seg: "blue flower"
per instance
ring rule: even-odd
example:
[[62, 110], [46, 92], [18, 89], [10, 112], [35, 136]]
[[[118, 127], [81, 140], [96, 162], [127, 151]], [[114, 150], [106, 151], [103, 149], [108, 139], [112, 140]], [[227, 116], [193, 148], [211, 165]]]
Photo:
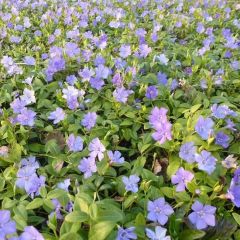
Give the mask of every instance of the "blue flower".
[[70, 179], [65, 179], [64, 181], [57, 184], [57, 187], [60, 189], [62, 189], [66, 191], [67, 192], [68, 192], [68, 188], [70, 185]]
[[82, 126], [83, 126], [88, 130], [89, 130], [95, 126], [97, 118], [97, 114], [94, 112], [87, 112], [89, 113], [85, 114], [81, 122]]
[[156, 226], [155, 231], [150, 230], [152, 229], [146, 228], [146, 233], [147, 237], [151, 240], [171, 240], [170, 236], [166, 236], [167, 229], [164, 228], [160, 226]]
[[74, 134], [70, 134], [70, 135], [67, 140], [66, 142], [70, 151], [75, 152], [77, 152], [82, 151], [83, 147], [83, 141], [81, 137], [80, 136], [76, 136], [75, 138]]
[[36, 113], [34, 111], [30, 110], [26, 109], [28, 108], [23, 108], [19, 114], [17, 115], [16, 120], [18, 122], [22, 125], [24, 126], [28, 126], [32, 127], [34, 125]]
[[65, 113], [62, 108], [57, 107], [55, 111], [51, 112], [48, 118], [48, 119], [53, 120], [53, 123], [56, 124], [63, 120], [64, 120], [65, 116]]
[[216, 158], [213, 157], [210, 152], [209, 152], [205, 150], [202, 150], [200, 154], [196, 155], [196, 160], [198, 164], [198, 167], [199, 169], [204, 171], [208, 173], [209, 175], [215, 170], [216, 166], [216, 160], [217, 162]]
[[127, 58], [130, 54], [131, 56], [131, 46], [129, 45], [122, 45], [119, 50], [120, 51], [119, 55], [123, 58]]
[[128, 90], [123, 87], [120, 87], [119, 89], [119, 87], [115, 89], [113, 93], [113, 96], [117, 102], [126, 103], [128, 99], [128, 96], [134, 92], [132, 90]]
[[138, 183], [140, 180], [140, 178], [136, 175], [131, 175], [128, 177], [124, 176], [123, 175], [122, 180], [125, 185], [125, 187], [126, 191], [130, 191], [134, 193], [136, 193], [138, 190]]
[[78, 167], [79, 170], [84, 173], [84, 178], [89, 178], [93, 173], [97, 172], [97, 168], [95, 160], [95, 158], [90, 156], [91, 157], [85, 158], [83, 158], [80, 162], [79, 166]]
[[26, 56], [24, 59], [24, 63], [27, 65], [32, 66], [34, 66], [36, 62], [34, 57], [30, 56]]
[[152, 99], [152, 100], [156, 98], [158, 95], [158, 89], [154, 86], [150, 86], [147, 88], [146, 95], [145, 95], [148, 99]]
[[11, 220], [11, 215], [9, 210], [0, 210], [0, 239], [5, 240], [3, 239], [7, 239], [7, 235], [10, 234], [14, 234], [16, 231], [16, 222]]
[[134, 233], [135, 227], [131, 227], [126, 229], [120, 227], [118, 230], [118, 232], [116, 240], [124, 240], [137, 239], [137, 235]]
[[208, 205], [204, 205], [198, 201], [194, 201], [196, 202], [192, 205], [192, 209], [193, 211], [188, 217], [191, 223], [195, 225], [198, 230], [204, 229], [208, 226], [215, 226], [215, 217], [216, 207], [215, 207]]
[[99, 161], [101, 161], [104, 157], [103, 151], [104, 153], [105, 151], [106, 150], [104, 145], [103, 145], [99, 139], [100, 138], [94, 138], [89, 144], [88, 149], [90, 152], [90, 156], [94, 158], [98, 157]]
[[162, 225], [166, 224], [170, 215], [174, 213], [174, 212], [171, 206], [167, 203], [166, 203], [164, 198], [162, 197], [150, 202], [149, 200], [147, 210], [148, 208], [148, 214], [147, 216], [148, 220], [155, 222], [157, 222]]
[[222, 146], [223, 148], [227, 148], [229, 145], [230, 137], [226, 134], [223, 132], [218, 132], [216, 135], [215, 143], [218, 145]]
[[157, 76], [159, 83], [166, 86], [168, 82], [167, 75], [164, 73], [159, 72], [157, 75]]
[[41, 233], [39, 233], [37, 229], [32, 226], [28, 226], [24, 228], [24, 231], [19, 238], [19, 240], [44, 240], [44, 239]]
[[120, 164], [124, 163], [124, 157], [122, 157], [120, 152], [118, 151], [112, 152], [114, 151], [108, 151], [107, 153], [111, 163], [115, 163]]
[[213, 133], [213, 129], [212, 129], [214, 125], [214, 123], [212, 119], [210, 118], [203, 118], [203, 116], [200, 116], [195, 126], [195, 128], [196, 132], [200, 135], [202, 139], [207, 140], [212, 133]]
[[183, 144], [180, 149], [179, 156], [181, 158], [190, 163], [193, 163], [195, 161], [196, 147], [195, 145], [194, 147], [194, 142], [188, 142], [184, 144]]
[[211, 108], [212, 114], [215, 118], [219, 119], [223, 119], [227, 116], [229, 115], [234, 116], [236, 116], [236, 114], [233, 110], [229, 109], [229, 107], [225, 105], [219, 105], [219, 106], [216, 104], [214, 104]]

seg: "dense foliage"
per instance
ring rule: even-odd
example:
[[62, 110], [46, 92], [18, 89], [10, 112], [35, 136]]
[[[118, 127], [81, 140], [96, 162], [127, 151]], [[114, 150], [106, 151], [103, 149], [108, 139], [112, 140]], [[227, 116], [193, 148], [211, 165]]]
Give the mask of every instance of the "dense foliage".
[[59, 0], [0, 0], [0, 171], [0, 240], [8, 239], [15, 240], [47, 239], [74, 240], [88, 239], [93, 240], [115, 239], [119, 240], [138, 239], [166, 240], [219, 239], [240, 239], [240, 213], [240, 170], [239, 166], [240, 144], [240, 123], [239, 119], [240, 95], [240, 37], [240, 6], [237, 1], [213, 0], [117, 0], [96, 1], [92, 0], [75, 1]]

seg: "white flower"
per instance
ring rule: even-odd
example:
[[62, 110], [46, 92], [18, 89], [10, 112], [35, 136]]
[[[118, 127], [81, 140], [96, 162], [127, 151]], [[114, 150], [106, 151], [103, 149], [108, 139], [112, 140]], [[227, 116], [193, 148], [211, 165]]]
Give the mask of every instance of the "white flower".
[[229, 169], [231, 168], [235, 168], [237, 167], [237, 163], [236, 162], [237, 158], [234, 158], [234, 155], [229, 155], [223, 162], [222, 160], [222, 164], [225, 168]]
[[156, 59], [161, 63], [164, 65], [168, 65], [168, 63], [169, 59], [164, 55], [166, 54], [161, 54], [158, 56], [156, 56]]
[[166, 236], [167, 229], [163, 228], [159, 226], [158, 225], [155, 229], [155, 232], [150, 229], [146, 228], [146, 234], [149, 239], [154, 240], [171, 240], [170, 236]]

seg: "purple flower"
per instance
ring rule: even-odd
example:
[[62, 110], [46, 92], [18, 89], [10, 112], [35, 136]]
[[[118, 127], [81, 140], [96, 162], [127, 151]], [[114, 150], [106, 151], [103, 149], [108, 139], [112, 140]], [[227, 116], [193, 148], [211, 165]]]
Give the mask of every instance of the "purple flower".
[[196, 147], [194, 146], [194, 142], [188, 142], [184, 144], [183, 144], [180, 149], [179, 156], [181, 158], [190, 163], [196, 162], [195, 161]]
[[99, 66], [95, 69], [96, 71], [96, 77], [98, 78], [107, 79], [108, 77], [111, 73], [110, 69], [107, 67], [101, 64], [102, 65], [97, 65]]
[[18, 98], [16, 98], [10, 105], [13, 110], [14, 113], [19, 113], [25, 108], [26, 104], [26, 103]]
[[186, 186], [189, 181], [190, 183], [194, 176], [191, 172], [185, 170], [181, 167], [182, 168], [179, 168], [175, 175], [172, 176], [171, 179], [172, 184], [177, 184], [176, 191], [179, 192], [184, 191]]
[[166, 224], [168, 220], [168, 216], [169, 216], [174, 213], [174, 212], [171, 206], [167, 203], [163, 197], [162, 197], [150, 202], [149, 200], [147, 210], [148, 208], [148, 214], [147, 216], [148, 220], [155, 222], [157, 222], [162, 225]]
[[56, 124], [63, 120], [64, 120], [65, 116], [65, 113], [62, 108], [57, 107], [55, 111], [51, 112], [48, 118], [48, 119], [53, 120], [53, 123]]
[[219, 119], [223, 119], [227, 116], [229, 115], [234, 116], [236, 116], [236, 114], [233, 110], [229, 109], [229, 107], [225, 105], [219, 105], [219, 106], [216, 104], [214, 104], [211, 108], [212, 114], [215, 118]]
[[1, 240], [8, 239], [6, 238], [8, 234], [14, 234], [16, 231], [16, 222], [11, 220], [11, 215], [9, 210], [0, 210], [0, 238]]
[[154, 107], [151, 112], [150, 116], [149, 117], [149, 121], [152, 126], [152, 127], [157, 131], [152, 134], [153, 139], [157, 141], [161, 144], [162, 144], [167, 140], [171, 140], [172, 138], [171, 130], [172, 126], [172, 124], [168, 121], [167, 116], [166, 114], [168, 110], [166, 108], [162, 108]]
[[65, 48], [66, 54], [69, 55], [67, 56], [71, 58], [76, 56], [80, 54], [80, 49], [76, 43], [71, 42], [67, 42], [65, 45]]
[[70, 185], [70, 179], [65, 179], [64, 181], [57, 184], [57, 188], [65, 190], [67, 193], [68, 191], [68, 189]]
[[71, 108], [72, 110], [78, 108], [79, 106], [78, 98], [80, 94], [79, 90], [72, 86], [67, 86], [69, 87], [65, 88], [62, 90], [63, 94], [63, 98], [67, 100], [67, 104], [70, 110]]
[[121, 77], [120, 73], [117, 73], [113, 76], [112, 81], [113, 85], [120, 88], [121, 86], [122, 88], [123, 81]]
[[138, 183], [140, 180], [140, 178], [136, 175], [131, 175], [128, 177], [124, 176], [123, 175], [122, 180], [125, 185], [125, 189], [126, 191], [130, 191], [134, 193], [136, 193], [138, 190]]
[[196, 132], [200, 135], [202, 139], [207, 140], [212, 133], [213, 131], [212, 127], [214, 126], [214, 123], [212, 119], [210, 118], [203, 118], [203, 116], [200, 116], [195, 126], [195, 128]]
[[161, 107], [163, 108], [154, 107], [151, 112], [150, 116], [149, 117], [149, 121], [152, 126], [155, 130], [159, 128], [160, 126], [161, 128], [162, 123], [164, 123], [168, 121], [167, 119], [167, 115], [166, 115], [168, 111], [168, 109]]
[[115, 163], [120, 164], [124, 163], [124, 157], [122, 157], [121, 153], [118, 151], [112, 152], [114, 151], [107, 151], [107, 154], [110, 160], [110, 163]]
[[202, 89], [207, 89], [208, 88], [207, 83], [205, 79], [204, 79], [200, 81], [200, 85]]
[[29, 181], [25, 182], [25, 190], [27, 193], [28, 194], [33, 198], [35, 196], [39, 195], [40, 188], [44, 186], [45, 186], [45, 182], [46, 178], [45, 176], [39, 176], [39, 177], [36, 175], [34, 175], [30, 177]]
[[16, 43], [17, 44], [21, 42], [22, 40], [22, 38], [18, 36], [10, 36], [10, 42], [12, 43]]
[[87, 158], [83, 158], [80, 162], [79, 166], [78, 167], [79, 170], [84, 173], [84, 178], [88, 178], [92, 176], [93, 173], [97, 172], [97, 168], [95, 160], [95, 159], [96, 158], [91, 156]]
[[172, 134], [171, 132], [172, 124], [168, 122], [163, 123], [161, 126], [158, 127], [157, 131], [152, 134], [152, 136], [154, 140], [160, 142], [158, 143], [162, 144], [166, 141], [168, 140], [172, 140]]
[[160, 226], [156, 226], [155, 229], [155, 231], [150, 230], [152, 229], [146, 228], [146, 233], [147, 237], [151, 240], [171, 240], [170, 236], [166, 236], [167, 230], [168, 229], [163, 228]]
[[118, 232], [116, 240], [124, 240], [137, 239], [137, 235], [134, 233], [135, 229], [135, 227], [126, 228], [126, 229], [120, 227], [118, 230]]
[[41, 233], [39, 233], [37, 229], [32, 226], [28, 226], [24, 228], [24, 232], [20, 235], [19, 240], [44, 240], [43, 235], [42, 237]]
[[104, 157], [103, 151], [104, 153], [105, 151], [106, 150], [104, 145], [103, 145], [99, 139], [100, 138], [94, 138], [90, 143], [88, 149], [90, 152], [90, 156], [94, 158], [98, 157], [99, 161], [101, 161]]
[[206, 30], [205, 29], [203, 23], [199, 23], [198, 22], [196, 31], [201, 34], [202, 33]]
[[85, 114], [81, 122], [82, 126], [83, 126], [88, 130], [89, 130], [95, 126], [97, 118], [97, 114], [94, 112], [87, 112], [89, 113]]
[[227, 58], [231, 58], [232, 56], [232, 55], [231, 51], [226, 51], [224, 57]]
[[77, 81], [77, 79], [75, 75], [70, 75], [66, 77], [66, 80], [69, 85], [74, 85]]
[[36, 64], [35, 58], [31, 56], [27, 56], [24, 58], [24, 62], [26, 65], [33, 66]]
[[129, 45], [122, 45], [119, 50], [120, 51], [119, 55], [123, 58], [127, 58], [130, 54], [131, 56], [131, 46]]
[[236, 61], [232, 61], [230, 65], [231, 65], [232, 69], [237, 71], [238, 70], [240, 69], [240, 61], [238, 61], [234, 60]]
[[28, 108], [23, 108], [19, 114], [17, 115], [16, 120], [18, 122], [22, 125], [25, 126], [30, 126], [32, 127], [34, 125], [36, 113], [34, 111], [30, 110], [26, 109]]
[[208, 226], [215, 226], [215, 217], [216, 207], [215, 207], [208, 205], [204, 205], [198, 201], [194, 201], [196, 202], [192, 205], [192, 209], [193, 211], [188, 217], [191, 223], [195, 225], [198, 230], [204, 229]]
[[116, 58], [114, 62], [115, 62], [115, 67], [118, 69], [122, 69], [126, 66], [127, 62], [121, 58]]
[[30, 89], [25, 88], [23, 92], [23, 95], [20, 97], [21, 101], [25, 103], [25, 105], [28, 105], [32, 103], [36, 103], [36, 101], [35, 94], [33, 90], [28, 90]]
[[146, 95], [145, 96], [149, 99], [155, 99], [158, 95], [158, 89], [154, 86], [150, 86], [147, 88]]
[[198, 168], [208, 173], [209, 175], [215, 170], [216, 164], [217, 159], [212, 156], [211, 153], [205, 150], [204, 150], [200, 152], [202, 153], [196, 155], [196, 160], [198, 164]]
[[216, 135], [215, 143], [218, 145], [222, 146], [223, 148], [227, 148], [229, 145], [230, 137], [226, 134], [223, 132], [218, 132]]
[[179, 87], [179, 82], [175, 79], [173, 79], [170, 86], [170, 90], [173, 91], [177, 88]]
[[66, 142], [68, 146], [69, 150], [70, 151], [74, 152], [78, 152], [83, 150], [83, 141], [81, 137], [80, 136], [76, 136], [75, 138], [74, 134], [70, 134]]
[[84, 82], [89, 81], [92, 76], [94, 76], [94, 72], [93, 70], [86, 67], [83, 69], [84, 70], [78, 72], [78, 73], [80, 76], [81, 78], [82, 76], [82, 82]]
[[236, 207], [240, 207], [240, 168], [236, 169], [238, 170], [235, 170], [233, 179], [231, 181], [230, 188], [228, 190], [227, 196], [233, 203]]
[[236, 131], [235, 125], [236, 126], [234, 122], [230, 119], [227, 119], [226, 122], [228, 124], [224, 127], [231, 130], [232, 131]]
[[164, 73], [159, 72], [157, 75], [157, 76], [159, 83], [165, 86], [166, 86], [168, 82], [167, 75]]
[[139, 56], [143, 58], [146, 58], [152, 50], [151, 47], [150, 47], [146, 44], [141, 44], [139, 47]]
[[91, 78], [90, 80], [90, 84], [92, 88], [99, 90], [104, 86], [105, 82], [100, 78], [94, 77], [96, 78]]
[[151, 39], [154, 43], [158, 41], [158, 33], [157, 32], [153, 32], [151, 35]]
[[192, 73], [192, 68], [190, 67], [186, 67], [184, 70], [184, 71], [187, 75], [191, 75]]
[[28, 182], [31, 177], [37, 177], [36, 173], [35, 172], [35, 167], [27, 166], [20, 168], [17, 173], [17, 175], [16, 186], [20, 188], [25, 189], [25, 186], [27, 182]]
[[39, 168], [39, 164], [36, 160], [36, 157], [32, 156], [27, 157], [29, 158], [23, 158], [20, 163], [21, 167], [21, 168], [23, 167], [27, 167], [25, 166], [30, 167], [35, 169], [35, 170]]
[[115, 89], [113, 93], [113, 97], [115, 98], [117, 102], [126, 103], [128, 99], [128, 96], [134, 92], [131, 90], [126, 89], [123, 87], [119, 87]]
[[96, 56], [96, 57], [94, 61], [95, 66], [104, 65], [105, 64], [105, 60], [104, 57], [103, 57], [100, 55]]
[[[57, 72], [61, 71], [65, 69], [65, 60], [60, 56], [56, 56], [52, 58], [49, 61], [48, 66], [45, 72], [46, 76], [48, 81], [52, 81], [53, 77], [53, 75]], [[55, 55], [55, 52], [54, 53]]]
[[56, 211], [51, 212], [49, 216], [50, 219], [55, 213], [57, 219], [63, 219], [63, 217], [61, 213], [61, 207], [62, 207], [60, 202], [56, 199], [52, 199], [51, 202], [52, 202], [54, 206], [54, 210]]
[[16, 186], [20, 188], [25, 190], [33, 199], [34, 195], [39, 195], [39, 191], [41, 187], [45, 185], [45, 177], [43, 176], [38, 177], [36, 173], [36, 169], [40, 166], [39, 165], [35, 160], [35, 157], [30, 157], [27, 159], [22, 159], [21, 164], [21, 168], [18, 170], [17, 175]]

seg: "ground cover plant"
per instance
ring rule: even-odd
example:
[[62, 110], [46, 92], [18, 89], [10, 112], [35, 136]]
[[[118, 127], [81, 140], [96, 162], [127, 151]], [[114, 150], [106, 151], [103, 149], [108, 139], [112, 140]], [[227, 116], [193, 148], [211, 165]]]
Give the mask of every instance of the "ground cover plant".
[[240, 169], [239, 165], [240, 145], [239, 122], [240, 90], [240, 4], [236, 1], [212, 0], [128, 0], [79, 1], [52, 0], [0, 0], [0, 189], [0, 240], [85, 239], [95, 240], [114, 239], [191, 240], [195, 239], [222, 240], [240, 240]]

